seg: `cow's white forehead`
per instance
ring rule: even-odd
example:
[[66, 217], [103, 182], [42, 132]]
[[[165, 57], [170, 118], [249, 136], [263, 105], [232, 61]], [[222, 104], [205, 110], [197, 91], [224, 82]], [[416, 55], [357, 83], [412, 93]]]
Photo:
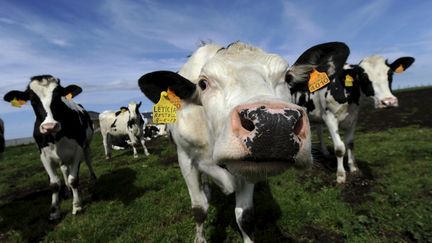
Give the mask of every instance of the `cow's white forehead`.
[[373, 55], [365, 58], [360, 62], [359, 66], [362, 67], [369, 76], [372, 82], [377, 81], [381, 79], [387, 79], [387, 73], [390, 68], [386, 63], [385, 59], [382, 57], [377, 55]]
[[44, 78], [40, 79], [34, 79], [30, 82], [29, 87], [30, 89], [34, 91], [36, 95], [37, 95], [41, 98], [48, 96], [51, 96], [52, 92], [59, 84], [58, 85], [58, 80], [54, 78]]
[[226, 48], [219, 50], [214, 57], [209, 62], [229, 63], [235, 66], [249, 65], [255, 67], [262, 67], [264, 72], [271, 78], [275, 74], [285, 73], [288, 67], [288, 63], [284, 59], [278, 55], [264, 52], [262, 49], [251, 46], [240, 42], [237, 42], [232, 44]]

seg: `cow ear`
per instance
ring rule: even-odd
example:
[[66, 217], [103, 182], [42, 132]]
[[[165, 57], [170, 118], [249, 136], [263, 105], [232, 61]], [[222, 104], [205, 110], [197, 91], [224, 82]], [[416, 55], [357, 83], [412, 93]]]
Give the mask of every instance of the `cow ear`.
[[350, 52], [349, 47], [345, 43], [339, 42], [329, 42], [314, 46], [305, 51], [289, 69], [286, 74], [286, 81], [290, 84], [300, 83], [308, 81], [311, 73], [315, 70], [321, 72], [325, 72], [330, 79], [333, 79], [335, 75], [341, 72]]
[[393, 63], [389, 65], [392, 70], [397, 73], [399, 73], [403, 72], [414, 63], [415, 59], [412, 57], [401, 57], [394, 61]]
[[197, 90], [196, 85], [187, 79], [183, 77], [177, 73], [169, 71], [157, 71], [143, 75], [138, 81], [139, 86], [141, 90], [145, 95], [148, 98], [154, 103], [158, 102], [162, 91], [172, 90], [180, 99], [192, 101], [196, 96]]
[[141, 100], [137, 105], [138, 110], [142, 104]]
[[64, 88], [63, 87], [63, 92], [62, 96], [65, 96], [70, 99], [76, 97], [78, 95], [82, 92], [82, 88], [76, 85], [70, 85]]
[[16, 107], [20, 107], [26, 103], [29, 99], [29, 93], [25, 91], [24, 92], [22, 91], [21, 91], [14, 90], [10, 91], [6, 94], [5, 94], [3, 99], [8, 102], [10, 102], [12, 106]]

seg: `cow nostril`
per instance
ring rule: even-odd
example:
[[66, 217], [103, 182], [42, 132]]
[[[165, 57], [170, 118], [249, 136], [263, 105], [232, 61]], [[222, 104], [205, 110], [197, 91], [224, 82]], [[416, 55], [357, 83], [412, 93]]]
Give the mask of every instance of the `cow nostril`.
[[303, 121], [302, 117], [300, 117], [296, 124], [295, 123], [293, 131], [298, 137], [302, 131], [303, 127]]
[[242, 116], [240, 116], [240, 118], [241, 124], [243, 128], [249, 131], [253, 131], [255, 128], [255, 127], [254, 123], [250, 120]]

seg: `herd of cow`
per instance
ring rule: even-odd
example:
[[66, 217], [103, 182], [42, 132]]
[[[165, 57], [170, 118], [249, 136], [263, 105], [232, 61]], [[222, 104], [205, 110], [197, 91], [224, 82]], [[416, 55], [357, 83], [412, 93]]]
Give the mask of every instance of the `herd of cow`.
[[[411, 57], [402, 57], [391, 63], [379, 56], [369, 56], [356, 65], [345, 64], [349, 54], [349, 46], [340, 42], [333, 42], [317, 45], [305, 51], [291, 67], [280, 55], [267, 53], [260, 49], [240, 42], [235, 42], [226, 47], [213, 44], [203, 44], [192, 54], [178, 72], [158, 71], [145, 74], [138, 81], [139, 87], [146, 97], [154, 103], [158, 102], [161, 92], [171, 90], [181, 99], [181, 107], [177, 111], [177, 122], [168, 125], [169, 134], [176, 146], [180, 168], [188, 189], [192, 205], [192, 213], [196, 222], [196, 242], [205, 242], [203, 225], [209, 208], [209, 188], [201, 176], [207, 176], [220, 187], [225, 194], [236, 193], [235, 217], [245, 242], [253, 242], [253, 200], [254, 183], [293, 167], [306, 168], [312, 165], [310, 122], [316, 123], [323, 153], [328, 153], [323, 141], [321, 124], [325, 124], [330, 132], [337, 161], [337, 183], [344, 183], [347, 178], [342, 159], [347, 154], [350, 173], [358, 170], [353, 154], [355, 126], [358, 116], [360, 96], [372, 97], [376, 108], [398, 107], [398, 101], [391, 88], [393, 74], [406, 70], [415, 60]], [[83, 90], [77, 85], [62, 86], [59, 79], [49, 75], [32, 77], [26, 91], [10, 91], [4, 96], [4, 100], [19, 106], [30, 100], [36, 116], [33, 135], [39, 148], [41, 160], [49, 176], [52, 195], [50, 219], [60, 218], [59, 197], [61, 181], [55, 172], [54, 166], [60, 165], [65, 184], [73, 193], [72, 215], [82, 210], [78, 189], [78, 175], [80, 162], [84, 160], [89, 168], [91, 179], [96, 179], [92, 166], [90, 144], [93, 133], [92, 121], [84, 108], [71, 100]], [[128, 107], [123, 107], [117, 112], [105, 111], [98, 116], [107, 160], [111, 157], [112, 139], [121, 135], [132, 148], [137, 158], [136, 146], [142, 145], [145, 155], [149, 154], [145, 145], [144, 132], [144, 122], [139, 112], [140, 103], [131, 102]], [[314, 73], [324, 74], [330, 82], [316, 91], [310, 91], [307, 86]], [[345, 140], [340, 139], [339, 129], [345, 129]], [[0, 153], [4, 147], [4, 140], [1, 141]]]

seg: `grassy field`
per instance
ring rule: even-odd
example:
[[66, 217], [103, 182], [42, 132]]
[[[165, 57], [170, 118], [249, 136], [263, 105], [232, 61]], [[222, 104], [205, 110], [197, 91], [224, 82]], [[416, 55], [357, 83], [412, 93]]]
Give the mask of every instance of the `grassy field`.
[[[315, 167], [308, 171], [290, 170], [257, 185], [255, 192], [256, 242], [432, 242], [432, 128], [413, 125], [378, 131], [367, 131], [356, 134], [356, 154], [361, 173], [349, 174], [347, 183], [342, 186], [335, 184], [335, 158], [321, 158], [317, 153]], [[7, 148], [4, 160], [0, 162], [0, 242], [40, 241], [52, 242], [192, 242], [194, 238], [194, 224], [190, 211], [190, 200], [176, 161], [175, 148], [164, 138], [159, 138], [149, 143], [150, 156], [133, 159], [131, 150], [114, 151], [113, 160], [107, 163], [104, 158], [101, 137], [97, 134], [92, 144], [95, 169], [99, 180], [94, 186], [89, 184], [86, 164], [81, 165], [81, 188], [85, 211], [77, 216], [71, 216], [71, 198], [62, 202], [62, 219], [56, 222], [48, 222], [50, 198], [47, 175], [43, 168], [35, 145]], [[222, 195], [217, 187], [212, 187], [212, 198], [210, 212], [206, 222], [206, 237], [211, 242], [241, 242], [241, 237], [236, 225], [234, 215], [234, 197]]]

